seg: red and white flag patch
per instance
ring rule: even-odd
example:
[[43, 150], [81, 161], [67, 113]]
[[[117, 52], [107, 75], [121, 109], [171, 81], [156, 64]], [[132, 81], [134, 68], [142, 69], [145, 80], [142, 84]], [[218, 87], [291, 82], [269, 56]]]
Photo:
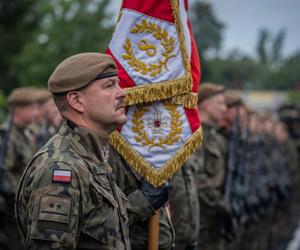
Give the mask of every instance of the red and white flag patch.
[[53, 182], [68, 183], [70, 183], [71, 182], [72, 172], [71, 170], [64, 170], [56, 169], [53, 171], [52, 180]]

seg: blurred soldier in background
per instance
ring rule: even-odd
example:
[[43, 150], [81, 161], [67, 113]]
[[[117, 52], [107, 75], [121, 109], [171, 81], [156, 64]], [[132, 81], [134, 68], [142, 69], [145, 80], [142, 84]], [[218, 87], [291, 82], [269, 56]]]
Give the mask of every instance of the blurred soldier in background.
[[224, 97], [224, 87], [216, 84], [208, 83], [203, 83], [200, 88], [198, 98], [204, 135], [202, 147], [192, 156], [191, 160], [195, 162], [193, 163], [200, 205], [200, 228], [199, 239], [200, 249], [223, 249], [223, 241], [221, 236], [224, 232], [231, 237], [233, 233], [233, 227], [229, 204], [225, 200], [222, 192], [225, 176], [225, 166], [226, 144], [223, 138], [218, 132], [220, 123], [227, 109]]
[[224, 96], [227, 109], [221, 121], [221, 126], [222, 128], [221, 133], [225, 141], [226, 147], [227, 149], [225, 159], [226, 157], [226, 178], [223, 187], [223, 189], [225, 200], [230, 208], [231, 213], [234, 226], [233, 233], [227, 237], [226, 229], [224, 231], [225, 239], [228, 239], [224, 244], [226, 249], [239, 249], [239, 243], [243, 233], [240, 227], [237, 231], [236, 228], [242, 219], [243, 211], [243, 200], [246, 196], [245, 186], [244, 186], [246, 163], [246, 157], [245, 153], [247, 140], [247, 129], [246, 122], [247, 124], [246, 114], [247, 110], [239, 95], [233, 92], [227, 91]]
[[[24, 87], [15, 89], [8, 97], [8, 105], [9, 111], [12, 116], [12, 126], [10, 131], [9, 140], [5, 146], [7, 147], [6, 152], [4, 164], [4, 177], [5, 181], [11, 190], [15, 193], [17, 188], [18, 182], [24, 169], [29, 161], [36, 151], [35, 140], [34, 134], [27, 127], [37, 118], [38, 110], [33, 88], [28, 87]], [[8, 125], [6, 121], [2, 126], [3, 130], [8, 130], [7, 125]]]
[[46, 89], [36, 89], [36, 98], [38, 105], [39, 112], [37, 118], [35, 122], [31, 127], [36, 135], [37, 139], [37, 145], [38, 149], [42, 147], [58, 130], [62, 122], [62, 118], [53, 100], [51, 92]]
[[174, 226], [175, 232], [175, 250], [193, 250], [199, 249], [198, 242], [199, 233], [200, 213], [199, 201], [197, 193], [197, 187], [195, 177], [193, 173], [193, 160], [188, 160], [175, 174], [170, 181], [171, 185], [170, 192], [169, 205], [171, 213], [172, 222]]
[[38, 112], [37, 105], [34, 94], [34, 89], [29, 87], [23, 87], [13, 90], [12, 92], [8, 97], [8, 105], [9, 113], [8, 120], [1, 126], [3, 137], [1, 144], [1, 152], [3, 152], [1, 161], [3, 172], [1, 183], [3, 193], [5, 193], [6, 208], [6, 216], [2, 218], [4, 223], [3, 227], [5, 232], [9, 237], [9, 246], [13, 249], [22, 249], [21, 240], [19, 235], [14, 217], [14, 198], [18, 183], [21, 177], [23, 171], [36, 150], [35, 138], [33, 132], [27, 128], [36, 118]]
[[278, 110], [278, 114], [280, 119], [286, 126], [291, 141], [294, 146], [298, 151], [298, 155], [300, 152], [300, 107], [295, 105], [287, 105], [289, 104], [281, 106]]

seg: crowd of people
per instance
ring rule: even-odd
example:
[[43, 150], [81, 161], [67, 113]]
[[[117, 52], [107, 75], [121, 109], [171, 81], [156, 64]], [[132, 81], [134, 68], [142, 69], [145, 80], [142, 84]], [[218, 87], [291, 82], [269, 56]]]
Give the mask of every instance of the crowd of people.
[[2, 218], [0, 228], [0, 249], [147, 249], [149, 244], [149, 220], [155, 213], [159, 213], [159, 230], [158, 249], [199, 250], [273, 250], [277, 239], [288, 224], [290, 207], [294, 205], [299, 185], [299, 132], [300, 110], [295, 107], [284, 107], [276, 113], [253, 110], [245, 104], [239, 95], [216, 83], [201, 83], [198, 98], [204, 140], [194, 153], [165, 185], [155, 188], [136, 172], [120, 154], [109, 145], [109, 134], [127, 121], [123, 99], [127, 93], [118, 86], [117, 67], [110, 56], [98, 53], [81, 53], [66, 59], [55, 69], [48, 82], [48, 89], [24, 87], [14, 89], [7, 98], [8, 115], [0, 130], [0, 147], [0, 212]]

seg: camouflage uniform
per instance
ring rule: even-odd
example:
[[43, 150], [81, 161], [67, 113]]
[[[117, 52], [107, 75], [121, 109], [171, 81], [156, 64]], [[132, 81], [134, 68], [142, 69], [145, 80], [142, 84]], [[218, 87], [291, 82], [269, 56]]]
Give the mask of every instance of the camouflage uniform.
[[175, 249], [181, 250], [188, 249], [197, 249], [198, 242], [199, 226], [200, 219], [199, 218], [199, 214], [200, 210], [196, 184], [192, 170], [192, 161], [187, 161], [176, 173], [172, 178], [170, 182], [171, 186], [169, 202], [170, 206], [172, 222], [174, 226], [175, 232]]
[[6, 155], [4, 156], [3, 175], [3, 184], [6, 188], [5, 195], [5, 206], [8, 208], [4, 211], [5, 215], [3, 218], [2, 224], [4, 232], [7, 234], [8, 238], [7, 244], [13, 249], [22, 249], [21, 238], [19, 234], [14, 216], [14, 206], [15, 194], [17, 189], [18, 183], [25, 168], [27, 164], [35, 153], [35, 147], [34, 138], [30, 132], [27, 128], [20, 128], [13, 125], [10, 133], [6, 151]]
[[5, 161], [4, 168], [4, 178], [6, 183], [11, 191], [15, 193], [20, 179], [23, 172], [26, 166], [29, 162], [36, 151], [35, 138], [30, 130], [26, 128], [20, 127], [13, 125], [12, 129], [9, 136], [8, 147], [6, 151]]
[[34, 139], [28, 129], [20, 128], [13, 126], [10, 132], [6, 153], [4, 160], [3, 173], [3, 183], [6, 188], [5, 201], [7, 209], [3, 212], [6, 214], [2, 222], [3, 229], [7, 235], [9, 239], [6, 245], [10, 245], [12, 249], [22, 249], [21, 238], [19, 234], [14, 216], [14, 202], [16, 190], [23, 171], [35, 152], [35, 146]]
[[225, 159], [226, 145], [222, 136], [218, 134], [216, 128], [205, 124], [202, 124], [204, 135], [203, 144], [192, 156], [191, 160], [193, 163], [197, 185], [199, 201], [200, 203], [200, 225], [199, 242], [201, 250], [208, 249], [221, 249], [223, 243], [220, 236], [221, 224], [220, 212], [219, 208], [226, 210], [228, 209], [223, 197], [222, 190], [225, 174]]
[[100, 137], [89, 130], [84, 128], [80, 128], [71, 123], [64, 122], [58, 134], [53, 137], [34, 157], [28, 165], [21, 179], [16, 200], [16, 216], [20, 231], [25, 241], [27, 249], [60, 249], [64, 248], [79, 249], [130, 249], [128, 230], [128, 219], [126, 210], [128, 201], [123, 193], [116, 185], [114, 175], [109, 165], [101, 160]]
[[37, 150], [39, 149], [46, 144], [48, 140], [58, 132], [58, 129], [55, 128], [46, 122], [41, 123], [43, 124], [34, 123], [29, 126], [29, 128], [32, 132], [34, 135], [36, 139], [36, 146]]
[[[113, 171], [116, 175], [116, 182], [126, 195], [130, 203], [131, 208], [129, 212], [130, 220], [130, 241], [133, 250], [142, 250], [147, 249], [148, 241], [148, 231], [149, 217], [154, 214], [154, 210], [139, 188], [140, 188], [141, 178], [115, 150], [111, 147], [109, 162], [113, 167]], [[174, 230], [166, 209], [163, 207], [159, 209], [159, 250], [166, 250], [171, 249], [174, 244]]]

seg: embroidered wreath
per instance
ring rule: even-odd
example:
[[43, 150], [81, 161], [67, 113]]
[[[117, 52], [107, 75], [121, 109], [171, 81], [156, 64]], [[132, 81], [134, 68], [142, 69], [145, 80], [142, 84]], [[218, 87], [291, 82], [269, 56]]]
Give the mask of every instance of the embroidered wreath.
[[137, 108], [133, 115], [132, 122], [134, 125], [131, 130], [138, 135], [134, 137], [136, 142], [140, 143], [144, 146], [148, 146], [150, 151], [154, 147], [161, 147], [165, 152], [167, 149], [167, 145], [171, 145], [178, 141], [182, 132], [182, 127], [181, 127], [183, 123], [180, 119], [180, 113], [177, 111], [176, 106], [168, 103], [163, 106], [169, 111], [171, 118], [171, 122], [170, 126], [171, 128], [169, 134], [165, 138], [149, 137], [144, 129], [144, 125], [143, 118], [144, 114], [150, 110], [146, 106], [137, 105]]
[[139, 72], [144, 75], [151, 74], [149, 75], [153, 77], [161, 73], [163, 68], [164, 68], [168, 71], [167, 63], [171, 57], [175, 57], [175, 54], [171, 54], [173, 53], [175, 47], [174, 42], [175, 44], [174, 38], [168, 36], [168, 32], [159, 26], [152, 22], [148, 22], [144, 19], [139, 23], [135, 24], [135, 27], [131, 31], [132, 34], [141, 33], [147, 33], [152, 34], [155, 38], [159, 40], [161, 44], [164, 48], [164, 52], [162, 54], [163, 60], [159, 59], [157, 63], [151, 63], [147, 64], [140, 60], [135, 57], [131, 44], [130, 38], [127, 38], [125, 43], [123, 47], [127, 53], [122, 54], [122, 59], [127, 60], [129, 65], [132, 66], [135, 71]]

